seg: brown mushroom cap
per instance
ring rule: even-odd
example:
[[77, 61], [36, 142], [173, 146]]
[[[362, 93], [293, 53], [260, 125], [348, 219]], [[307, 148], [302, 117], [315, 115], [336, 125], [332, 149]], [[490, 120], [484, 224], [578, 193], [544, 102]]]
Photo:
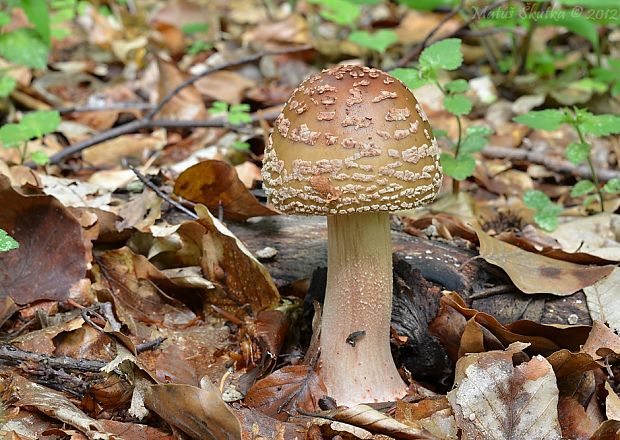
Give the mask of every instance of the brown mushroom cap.
[[440, 189], [442, 178], [438, 147], [426, 115], [411, 92], [403, 83], [380, 70], [351, 65], [339, 65], [305, 79], [291, 96], [277, 119], [263, 158], [263, 178], [268, 200], [278, 209], [287, 214], [329, 215], [376, 211], [394, 211], [413, 208], [431, 202]]

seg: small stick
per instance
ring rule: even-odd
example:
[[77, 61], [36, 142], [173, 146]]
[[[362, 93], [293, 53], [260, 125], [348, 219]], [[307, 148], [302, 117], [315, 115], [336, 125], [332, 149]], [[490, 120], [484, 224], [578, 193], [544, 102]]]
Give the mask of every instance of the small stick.
[[156, 339], [139, 344], [135, 346], [136, 350], [137, 353], [141, 353], [150, 350], [154, 349], [160, 346], [167, 338], [161, 337], [157, 337]]
[[139, 180], [147, 187], [156, 193], [156, 195], [167, 202], [171, 205], [192, 218], [192, 219], [197, 220], [199, 216], [182, 205], [177, 202], [173, 200], [154, 184], [153, 185], [152, 181], [145, 176], [133, 166], [129, 166]]

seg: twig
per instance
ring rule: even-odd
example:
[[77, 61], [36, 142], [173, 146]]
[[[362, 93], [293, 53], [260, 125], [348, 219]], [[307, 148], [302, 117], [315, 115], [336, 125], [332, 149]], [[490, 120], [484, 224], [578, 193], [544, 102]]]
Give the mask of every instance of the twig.
[[152, 120], [155, 115], [160, 112], [165, 105], [177, 94], [183, 89], [193, 84], [197, 81], [206, 76], [217, 71], [250, 63], [258, 60], [266, 56], [280, 55], [285, 54], [298, 52], [302, 51], [311, 50], [312, 46], [305, 45], [278, 51], [261, 52], [248, 56], [240, 58], [240, 59], [209, 68], [202, 72], [184, 81], [163, 97], [154, 109], [151, 110], [145, 117], [146, 120]]
[[[592, 174], [587, 165], [577, 166], [568, 161], [551, 157], [547, 154], [530, 151], [520, 148], [516, 149], [503, 147], [488, 146], [482, 150], [482, 154], [490, 158], [516, 160], [528, 161], [532, 163], [542, 165], [552, 171], [559, 173], [573, 175], [578, 177], [592, 179]], [[620, 171], [608, 169], [601, 169], [596, 171], [600, 182], [606, 182], [614, 178], [620, 178]]]
[[154, 349], [160, 346], [167, 338], [161, 337], [157, 337], [156, 339], [139, 344], [135, 346], [136, 350], [137, 353], [141, 353], [150, 350]]
[[496, 295], [509, 292], [516, 290], [515, 285], [497, 285], [499, 286], [490, 287], [474, 293], [466, 298], [469, 300], [475, 300], [485, 298]]
[[16, 363], [29, 362], [39, 363], [44, 363], [52, 368], [97, 373], [108, 363], [98, 360], [80, 359], [76, 359], [64, 356], [55, 357], [27, 351], [22, 350], [12, 345], [4, 344], [0, 346], [0, 360]]
[[170, 204], [182, 212], [186, 214], [195, 220], [199, 218], [196, 214], [177, 202], [173, 200], [154, 184], [150, 180], [134, 167], [130, 166], [129, 168], [133, 171], [136, 176], [143, 184], [156, 193], [156, 195]]
[[56, 108], [57, 111], [62, 114], [71, 113], [98, 112], [128, 110], [152, 110], [157, 105], [144, 102], [119, 102], [117, 103], [107, 103], [104, 105], [90, 105], [70, 107], [64, 107]]
[[[49, 164], [57, 164], [67, 158], [88, 148], [118, 137], [127, 134], [135, 133], [145, 129], [162, 128], [219, 128], [226, 127], [232, 130], [238, 130], [245, 126], [238, 126], [230, 125], [225, 118], [220, 117], [206, 120], [168, 120], [160, 119], [154, 120], [140, 119], [109, 129], [83, 141], [76, 143], [64, 149], [58, 153], [50, 157]], [[251, 115], [253, 123], [262, 119], [275, 119], [276, 115], [262, 113], [260, 116], [258, 112]]]

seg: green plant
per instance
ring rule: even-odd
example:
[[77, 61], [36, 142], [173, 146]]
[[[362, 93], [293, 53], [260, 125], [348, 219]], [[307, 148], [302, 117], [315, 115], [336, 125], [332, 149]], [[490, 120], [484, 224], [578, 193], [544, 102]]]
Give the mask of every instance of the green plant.
[[594, 79], [606, 85], [613, 97], [620, 95], [620, 59], [609, 59], [608, 61], [609, 67], [597, 67], [593, 68], [591, 73]]
[[[206, 23], [190, 23], [192, 24], [187, 24], [181, 27], [183, 33], [189, 36], [193, 36], [197, 34], [205, 34], [208, 30], [210, 26]], [[210, 42], [202, 40], [194, 40], [191, 44], [186, 53], [190, 55], [195, 55], [201, 52], [210, 50], [213, 48], [213, 44]]]
[[405, 83], [409, 88], [414, 89], [428, 83], [435, 83], [444, 95], [444, 108], [453, 115], [457, 121], [458, 131], [456, 142], [452, 142], [453, 148], [452, 154], [443, 152], [440, 159], [445, 174], [453, 178], [453, 191], [458, 194], [459, 188], [459, 182], [471, 176], [475, 168], [475, 160], [472, 155], [485, 147], [488, 141], [488, 137], [492, 132], [489, 128], [481, 126], [471, 127], [463, 133], [463, 126], [461, 117], [469, 113], [472, 108], [472, 102], [465, 94], [469, 87], [467, 81], [459, 79], [442, 84], [439, 79], [440, 71], [452, 71], [457, 69], [462, 65], [463, 59], [460, 39], [452, 38], [434, 43], [423, 51], [420, 56], [418, 68], [406, 68], [396, 69], [390, 73]]
[[238, 125], [252, 122], [252, 119], [249, 113], [251, 107], [247, 104], [234, 104], [230, 106], [225, 102], [219, 101], [215, 101], [209, 111], [210, 114], [217, 115], [224, 115], [229, 123], [232, 125]]
[[[22, 162], [26, 161], [28, 150], [28, 141], [35, 138], [39, 138], [56, 130], [60, 124], [61, 120], [60, 115], [58, 111], [37, 111], [25, 114], [19, 123], [12, 123], [3, 125], [0, 129], [0, 141], [5, 148], [18, 148], [20, 151], [20, 157]], [[33, 153], [30, 157], [37, 165], [45, 165], [50, 158], [42, 152], [38, 151]]]
[[7, 252], [19, 248], [19, 243], [10, 236], [7, 232], [0, 228], [0, 252]]
[[606, 136], [620, 133], [620, 117], [608, 114], [602, 115], [595, 115], [583, 109], [575, 108], [571, 109], [562, 108], [537, 111], [532, 111], [514, 118], [515, 121], [531, 128], [550, 131], [557, 130], [564, 124], [570, 125], [576, 132], [579, 142], [572, 142], [567, 147], [565, 153], [568, 160], [577, 165], [586, 162], [589, 168], [592, 179], [581, 180], [572, 188], [571, 196], [576, 197], [587, 196], [583, 203], [587, 206], [598, 198], [601, 212], [604, 211], [604, 193], [615, 194], [620, 193], [620, 179], [612, 179], [602, 186], [599, 180], [591, 156], [591, 147], [587, 140], [587, 136]]
[[541, 191], [535, 190], [529, 190], [524, 195], [524, 204], [535, 211], [534, 220], [541, 228], [548, 231], [552, 231], [558, 227], [558, 218], [563, 209], [560, 205], [553, 203], [547, 195]]
[[348, 35], [348, 40], [358, 45], [368, 49], [376, 53], [382, 53], [389, 47], [398, 41], [398, 36], [392, 29], [381, 29], [372, 33], [365, 31], [355, 31]]

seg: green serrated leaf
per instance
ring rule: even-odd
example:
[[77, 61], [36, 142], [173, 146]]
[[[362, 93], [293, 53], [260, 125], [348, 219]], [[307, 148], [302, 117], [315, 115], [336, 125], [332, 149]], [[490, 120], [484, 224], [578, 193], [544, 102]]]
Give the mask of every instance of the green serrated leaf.
[[237, 125], [245, 123], [251, 123], [252, 119], [250, 115], [246, 113], [230, 113], [228, 117], [228, 120], [230, 124]]
[[219, 101], [215, 101], [214, 103], [213, 101], [211, 108], [207, 109], [210, 114], [216, 114], [227, 113], [228, 111], [229, 105], [225, 102]]
[[385, 51], [389, 47], [398, 41], [398, 35], [392, 30], [386, 29], [382, 29], [372, 33], [364, 31], [357, 31], [353, 32], [348, 36], [348, 40], [360, 46], [380, 53]]
[[13, 31], [0, 34], [0, 55], [12, 62], [25, 65], [32, 68], [45, 69], [47, 64], [48, 51], [48, 47], [35, 30], [26, 28], [20, 28]]
[[233, 113], [249, 112], [251, 108], [249, 104], [245, 103], [240, 103], [242, 104], [233, 104], [230, 108], [230, 112]]
[[603, 191], [610, 194], [620, 194], [620, 179], [618, 178], [613, 178], [608, 181], [603, 187]]
[[571, 197], [580, 197], [591, 193], [596, 190], [596, 185], [591, 181], [586, 179], [580, 181], [575, 184], [571, 191]]
[[562, 211], [562, 207], [555, 204], [552, 204], [540, 211], [536, 211], [534, 217], [534, 221], [543, 229], [547, 231], [552, 231], [556, 229], [558, 225], [559, 221], [559, 215]]
[[488, 141], [486, 137], [478, 135], [468, 135], [463, 141], [459, 150], [459, 154], [469, 154], [474, 153], [480, 151], [487, 145]]
[[419, 61], [421, 66], [435, 69], [436, 68], [447, 70], [454, 70], [460, 67], [463, 61], [463, 57], [461, 49], [461, 40], [456, 38], [448, 38], [435, 43], [425, 49], [420, 56]]
[[461, 94], [455, 95], [449, 95], [444, 97], [444, 106], [445, 110], [457, 116], [465, 115], [471, 112], [472, 108], [472, 103], [470, 99], [466, 96]]
[[49, 111], [37, 111], [25, 114], [20, 123], [23, 126], [33, 134], [33, 137], [41, 137], [57, 130], [61, 122], [60, 112], [54, 110]]
[[562, 110], [552, 109], [547, 110], [535, 111], [534, 110], [516, 117], [513, 119], [514, 121], [534, 129], [538, 129], [551, 131], [559, 129], [562, 124], [570, 121]]
[[546, 194], [541, 191], [537, 190], [530, 190], [526, 191], [523, 197], [523, 200], [526, 206], [532, 209], [537, 210], [543, 209], [552, 203], [550, 199]]
[[209, 26], [207, 23], [189, 23], [191, 24], [186, 24], [181, 27], [181, 31], [186, 34], [189, 35], [197, 33], [204, 33], [208, 32]]
[[22, 145], [25, 142], [29, 140], [34, 137], [31, 131], [26, 127], [20, 124], [7, 124], [0, 127], [0, 141], [5, 148], [10, 148]]
[[20, 244], [10, 236], [9, 236], [7, 232], [0, 228], [0, 252], [7, 252], [11, 250], [18, 249]]
[[0, 77], [0, 97], [5, 97], [7, 96], [13, 91], [16, 86], [17, 82], [16, 82], [15, 78], [14, 78], [10, 76], [7, 75]]
[[442, 166], [444, 174], [448, 175], [456, 180], [460, 181], [464, 180], [472, 175], [476, 165], [475, 159], [468, 155], [463, 155], [456, 159], [448, 153], [442, 153], [440, 157], [440, 162]]
[[43, 166], [50, 162], [49, 161], [50, 159], [48, 155], [41, 151], [35, 151], [30, 155], [30, 158], [36, 165]]
[[429, 83], [430, 81], [429, 79], [422, 76], [422, 72], [416, 69], [410, 68], [398, 68], [391, 71], [389, 75], [393, 76], [403, 82], [408, 88], [413, 90], [422, 86]]
[[568, 145], [566, 151], [566, 156], [568, 160], [574, 164], [579, 164], [584, 162], [587, 160], [590, 153], [590, 147], [588, 144], [576, 143], [573, 142]]
[[590, 41], [595, 48], [597, 48], [599, 44], [599, 38], [596, 25], [590, 21], [584, 16], [571, 13], [572, 14], [565, 14], [545, 15], [540, 17], [536, 20], [538, 25], [543, 26], [561, 26], [576, 34], [581, 36]]
[[469, 84], [466, 80], [462, 79], [456, 79], [458, 80], [451, 81], [445, 84], [444, 89], [450, 93], [462, 93], [466, 92], [469, 88]]
[[586, 134], [592, 134], [598, 136], [606, 136], [620, 133], [620, 117], [608, 114], [606, 115], [593, 115], [589, 114], [583, 118], [583, 121], [580, 125]]
[[47, 0], [22, 0], [22, 7], [29, 20], [34, 26], [43, 41], [49, 46], [50, 42], [50, 17]]

